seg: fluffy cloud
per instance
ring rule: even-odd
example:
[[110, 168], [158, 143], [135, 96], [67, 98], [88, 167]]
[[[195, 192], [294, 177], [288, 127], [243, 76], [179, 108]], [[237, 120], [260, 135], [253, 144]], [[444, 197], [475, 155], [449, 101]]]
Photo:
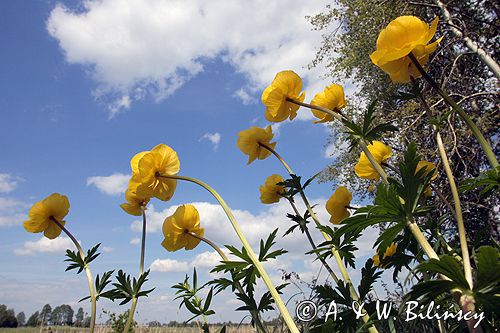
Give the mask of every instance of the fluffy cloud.
[[136, 237], [134, 238], [132, 238], [129, 243], [132, 245], [138, 245], [140, 242], [141, 241], [140, 238]]
[[212, 133], [214, 134], [208, 133], [204, 134], [200, 140], [205, 140], [205, 139], [211, 142], [213, 146], [214, 151], [217, 151], [219, 144], [221, 140], [221, 136], [220, 133], [216, 132], [218, 133]]
[[245, 105], [249, 105], [257, 102], [257, 99], [250, 95], [245, 88], [241, 88], [234, 92], [233, 97], [235, 97], [241, 100], [241, 102]]
[[[321, 43], [321, 34], [313, 30], [305, 17], [323, 11], [328, 1], [277, 0], [272, 2], [263, 0], [249, 1], [214, 0], [208, 1], [201, 0], [189, 1], [172, 0], [168, 1], [152, 0], [89, 0], [83, 2], [83, 7], [73, 11], [60, 3], [53, 9], [47, 22], [47, 29], [50, 35], [57, 40], [68, 62], [85, 66], [99, 85], [95, 92], [98, 97], [107, 94], [117, 97], [109, 109], [111, 115], [130, 107], [131, 102], [139, 100], [148, 95], [160, 100], [170, 95], [188, 80], [203, 70], [203, 59], [220, 58], [248, 78], [249, 84], [245, 90], [237, 90], [236, 94], [245, 104], [255, 98], [252, 94], [266, 86], [279, 70], [291, 69], [301, 74], [306, 81], [309, 95], [318, 92], [325, 83], [320, 80], [322, 69], [304, 70], [315, 56], [315, 50]], [[310, 118], [310, 111], [298, 114]]]
[[96, 186], [99, 190], [101, 192], [108, 195], [119, 195], [125, 192], [130, 178], [130, 175], [123, 174], [119, 173], [115, 173], [109, 176], [95, 176], [87, 178], [87, 186], [92, 185]]
[[58, 253], [65, 252], [66, 249], [74, 247], [74, 245], [71, 240], [67, 237], [59, 237], [52, 240], [42, 236], [39, 240], [34, 242], [30, 241], [25, 242], [22, 248], [16, 249], [14, 250], [14, 254], [21, 256], [26, 255], [33, 255], [40, 252], [47, 253]]
[[187, 262], [170, 259], [155, 259], [152, 263], [149, 268], [152, 272], [184, 272], [188, 270], [189, 266]]
[[6, 198], [0, 197], [0, 227], [4, 227], [13, 226], [17, 225], [27, 218], [27, 215], [23, 212], [30, 206], [23, 202], [10, 198]]
[[0, 173], [0, 193], [8, 193], [14, 190], [22, 179], [21, 178], [10, 175], [11, 174]]

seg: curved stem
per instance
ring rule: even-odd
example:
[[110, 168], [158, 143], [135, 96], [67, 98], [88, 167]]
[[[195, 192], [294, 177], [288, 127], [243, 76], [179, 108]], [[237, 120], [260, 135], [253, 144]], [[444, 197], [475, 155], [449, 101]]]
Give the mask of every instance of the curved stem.
[[[333, 256], [336, 261], [341, 273], [342, 277], [344, 281], [349, 287], [351, 298], [355, 301], [359, 301], [359, 296], [354, 288], [346, 267], [337, 249], [332, 245], [331, 250]], [[303, 190], [300, 188], [299, 193], [305, 205], [307, 210], [315, 222], [318, 227], [322, 225], [317, 217], [310, 204]], [[291, 175], [295, 175], [295, 174], [290, 167], [278, 153], [272, 148], [266, 145], [259, 142], [259, 145], [271, 152], [283, 165], [287, 171]], [[325, 231], [320, 230], [325, 240], [330, 241], [331, 239], [329, 235], [324, 232]], [[375, 326], [371, 325], [367, 330], [372, 333], [378, 332]], [[369, 321], [370, 317], [366, 313], [362, 318], [365, 323]]]
[[[89, 333], [93, 332], [95, 327], [96, 313], [96, 296], [93, 281], [92, 275], [88, 264], [86, 264], [85, 269], [88, 285], [90, 293], [91, 303], [91, 320], [90, 324]], [[51, 217], [51, 220], [71, 239], [77, 249], [82, 260], [85, 262], [86, 257], [84, 252], [82, 248], [74, 236], [55, 218]]]
[[226, 214], [244, 247], [247, 251], [250, 258], [262, 278], [273, 298], [287, 325], [291, 333], [300, 333], [295, 323], [289, 313], [288, 310], [282, 300], [262, 264], [258, 259], [239, 226], [233, 214], [224, 200], [213, 188], [204, 182], [194, 178], [175, 175], [160, 175], [157, 176], [159, 177], [188, 181], [196, 184], [204, 188], [214, 196], [221, 206]]
[[[336, 284], [338, 284], [339, 280], [339, 279], [333, 270], [326, 261], [325, 259], [317, 254], [317, 256], [320, 261], [328, 272], [329, 272], [333, 279]], [[306, 235], [311, 246], [313, 250], [316, 250], [317, 248], [306, 224], [302, 228], [302, 229]], [[290, 197], [286, 197], [293, 209], [296, 215], [301, 216], [301, 215], [292, 199]]]
[[[144, 207], [142, 207], [142, 213], [143, 221], [142, 228], [141, 245], [140, 264], [139, 273], [139, 277], [143, 275], [144, 269], [145, 252], [146, 232], [146, 215]], [[131, 303], [131, 307], [129, 311], [129, 315], [124, 328], [124, 333], [128, 333], [132, 324], [137, 304], [137, 298], [133, 296]]]
[[499, 166], [497, 159], [490, 145], [481, 132], [481, 131], [474, 122], [463, 109], [463, 108], [459, 105], [443, 90], [439, 86], [429, 74], [425, 70], [420, 64], [413, 54], [411, 52], [408, 56], [417, 69], [423, 77], [429, 84], [446, 102], [449, 105], [453, 108], [467, 124], [471, 131], [478, 141], [482, 148], [492, 168], [495, 168]]
[[[214, 249], [225, 262], [229, 262], [229, 260], [225, 253], [214, 243], [208, 239], [189, 232], [187, 234], [193, 237], [202, 241]], [[252, 318], [255, 324], [257, 331], [267, 333], [267, 331], [260, 319], [258, 311], [249, 310]], [[234, 279], [234, 272], [232, 269], [230, 272], [232, 276], [235, 287], [241, 294], [246, 295], [244, 290], [239, 281]]]

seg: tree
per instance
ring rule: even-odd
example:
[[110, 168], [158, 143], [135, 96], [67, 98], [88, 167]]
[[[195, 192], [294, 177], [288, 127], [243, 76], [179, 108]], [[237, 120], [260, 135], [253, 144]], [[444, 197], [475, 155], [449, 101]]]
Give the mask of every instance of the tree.
[[65, 304], [55, 307], [52, 312], [51, 321], [52, 325], [72, 325], [73, 323], [73, 316], [74, 312], [71, 306]]
[[84, 317], [84, 312], [82, 307], [80, 307], [77, 311], [76, 315], [75, 316], [75, 326], [80, 327], [84, 326], [83, 325]]
[[25, 313], [21, 311], [21, 312], [18, 313], [16, 317], [18, 324], [18, 326], [24, 326], [26, 322], [26, 318]]
[[45, 304], [42, 309], [40, 313], [40, 318], [41, 322], [43, 325], [47, 325], [51, 320], [52, 311], [52, 307], [48, 304]]
[[[335, 0], [325, 12], [309, 18], [315, 28], [323, 32], [323, 42], [311, 66], [326, 65], [333, 82], [348, 80], [355, 83], [360, 89], [348, 101], [347, 113], [358, 120], [363, 110], [359, 105], [365, 105], [374, 100], [380, 100], [377, 116], [380, 122], [390, 122], [401, 130], [383, 140], [392, 146], [397, 160], [409, 142], [417, 142], [419, 153], [442, 169], [441, 162], [436, 153], [437, 149], [433, 129], [420, 104], [415, 100], [407, 100], [392, 97], [400, 92], [409, 92], [411, 85], [396, 85], [391, 83], [387, 75], [371, 63], [369, 56], [374, 50], [379, 32], [393, 19], [402, 15], [415, 15], [429, 23], [435, 16], [441, 16], [437, 36], [444, 36], [443, 41], [430, 59], [427, 68], [432, 77], [458, 102], [480, 127], [486, 138], [490, 140], [498, 157], [500, 150], [498, 143], [500, 137], [498, 103], [497, 80], [489, 65], [470, 46], [464, 38], [473, 39], [480, 49], [494, 59], [498, 56], [497, 38], [500, 25], [498, 21], [499, 8], [495, 1], [481, 0], [449, 1], [445, 6], [440, 0], [427, 0], [411, 2], [404, 0]], [[481, 171], [489, 167], [482, 150], [466, 125], [459, 117], [451, 114], [445, 122], [441, 132], [451, 163], [455, 179], [460, 183], [469, 178], [478, 176]], [[467, 230], [471, 239], [479, 244], [491, 243], [493, 238], [499, 238], [498, 219], [494, 208], [500, 205], [499, 197], [491, 196], [483, 199], [478, 189], [462, 195], [461, 200]], [[362, 197], [367, 195], [368, 182], [360, 180], [354, 175], [353, 167], [359, 156], [359, 151], [343, 149], [340, 144], [345, 138], [338, 124], [333, 124], [330, 144], [336, 144], [342, 152], [324, 172], [321, 179], [345, 185]], [[456, 224], [444, 200], [433, 198], [430, 203], [438, 206], [438, 213], [433, 216], [434, 221], [442, 217], [441, 231], [451, 243], [457, 242]], [[447, 105], [427, 85], [421, 82], [423, 94], [437, 115], [448, 111]], [[435, 187], [440, 190], [445, 198], [451, 197], [445, 175], [442, 171]], [[462, 32], [462, 36], [456, 35], [456, 27]], [[444, 15], [443, 6], [450, 16]]]
[[35, 327], [39, 325], [40, 323], [40, 315], [39, 311], [37, 311], [31, 315], [28, 319], [26, 323], [26, 326], [33, 327]]
[[7, 309], [7, 305], [0, 304], [0, 327], [6, 327], [8, 328], [17, 327], [18, 324], [17, 321], [14, 310], [12, 309]]

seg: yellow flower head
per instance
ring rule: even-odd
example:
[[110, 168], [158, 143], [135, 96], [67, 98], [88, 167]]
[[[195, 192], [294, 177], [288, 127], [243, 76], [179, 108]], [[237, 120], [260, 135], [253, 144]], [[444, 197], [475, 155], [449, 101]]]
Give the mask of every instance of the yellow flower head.
[[283, 193], [286, 191], [285, 187], [281, 185], [276, 185], [284, 181], [283, 177], [277, 174], [273, 174], [267, 178], [264, 184], [259, 188], [260, 194], [260, 201], [264, 204], [270, 204], [278, 202], [281, 198]]
[[239, 132], [237, 141], [237, 145], [240, 150], [245, 154], [249, 156], [248, 164], [252, 163], [256, 159], [262, 160], [266, 158], [271, 155], [271, 152], [265, 148], [261, 147], [258, 143], [264, 144], [269, 147], [274, 149], [276, 142], [273, 143], [269, 142], [273, 139], [274, 133], [273, 135], [271, 125], [266, 128], [252, 127], [246, 130]]
[[[315, 96], [311, 102], [312, 105], [320, 106], [333, 111], [338, 111], [346, 106], [344, 91], [342, 86], [337, 84], [333, 84], [327, 87], [326, 87], [324, 91], [317, 94]], [[320, 111], [315, 109], [311, 109], [314, 116], [320, 120], [314, 122], [316, 123], [322, 123], [332, 121], [334, 117], [331, 115]]]
[[165, 238], [161, 244], [167, 251], [172, 252], [176, 251], [182, 248], [189, 250], [194, 249], [199, 244], [201, 240], [188, 234], [190, 233], [195, 234], [200, 237], [204, 237], [204, 229], [200, 227], [200, 218], [197, 210], [193, 205], [187, 204], [178, 207], [174, 213], [174, 214], [166, 218], [163, 224], [162, 229]]
[[158, 175], [176, 175], [180, 169], [180, 162], [176, 152], [170, 147], [164, 144], [159, 144], [150, 151], [147, 151], [136, 154], [131, 160], [132, 176], [131, 182], [138, 184], [136, 188], [136, 195], [140, 198], [148, 198], [155, 197], [161, 200], [166, 201], [170, 200], [174, 193], [177, 182], [175, 179], [162, 178]]
[[326, 209], [331, 216], [330, 222], [334, 224], [338, 224], [344, 219], [350, 216], [350, 214], [347, 207], [350, 203], [352, 199], [352, 195], [348, 189], [343, 186], [339, 186], [336, 190], [326, 203]]
[[125, 198], [127, 202], [120, 205], [121, 208], [127, 213], [131, 215], [138, 216], [142, 215], [142, 211], [144, 210], [150, 199], [147, 197], [145, 198], [137, 196], [137, 187], [140, 185], [131, 179], [129, 186], [125, 194]]
[[430, 26], [415, 16], [401, 16], [390, 22], [388, 26], [379, 34], [376, 45], [376, 51], [370, 55], [372, 62], [388, 74], [393, 82], [404, 83], [410, 81], [410, 74], [414, 77], [420, 77], [421, 75], [407, 55], [412, 52], [422, 66], [426, 64], [430, 54], [435, 51], [442, 37], [429, 45], [436, 32], [438, 21], [437, 16]]
[[[370, 162], [363, 151], [360, 156], [359, 160], [354, 169], [357, 176], [364, 179], [377, 180], [381, 177]], [[379, 141], [373, 141], [373, 144], [368, 145], [368, 149], [378, 163], [380, 164], [385, 161], [392, 156], [392, 149], [388, 146]]]
[[54, 239], [59, 236], [62, 230], [54, 221], [54, 219], [64, 226], [66, 222], [62, 219], [68, 214], [70, 205], [67, 197], [58, 193], [54, 193], [41, 201], [38, 202], [33, 205], [29, 212], [29, 219], [24, 222], [24, 227], [28, 232], [35, 233], [44, 232], [45, 238]]
[[[416, 173], [423, 168], [425, 168], [427, 174], [428, 173], [432, 173], [431, 180], [432, 181], [433, 181], [438, 178], [438, 174], [437, 167], [431, 162], [427, 162], [429, 161], [421, 160], [417, 165], [416, 169]], [[424, 196], [427, 197], [431, 197], [432, 195], [432, 191], [429, 185], [424, 191]]]
[[[397, 244], [393, 243], [390, 243], [392, 244], [388, 247], [387, 247], [383, 257], [384, 259], [389, 257], [395, 254], [397, 249]], [[380, 266], [380, 261], [379, 254], [377, 254], [372, 257], [374, 264], [374, 266], [378, 267], [383, 268], [383, 266]]]
[[266, 107], [266, 111], [265, 115], [267, 120], [273, 122], [281, 122], [288, 118], [291, 120], [295, 118], [298, 110], [300, 106], [289, 101], [286, 99], [289, 98], [303, 103], [305, 96], [305, 92], [302, 92], [302, 79], [294, 72], [289, 70], [287, 71], [282, 71], [277, 74], [273, 81], [264, 91], [261, 98], [263, 103]]

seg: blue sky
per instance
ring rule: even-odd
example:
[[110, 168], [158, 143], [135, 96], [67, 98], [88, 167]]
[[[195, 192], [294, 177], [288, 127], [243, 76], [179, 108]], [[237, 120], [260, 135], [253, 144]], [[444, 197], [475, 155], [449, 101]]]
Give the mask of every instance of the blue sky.
[[[284, 173], [277, 161], [271, 158], [246, 166], [247, 158], [236, 148], [237, 133], [251, 126], [268, 126], [260, 100], [261, 92], [279, 70], [293, 69], [303, 77], [308, 100], [328, 82], [319, 79], [325, 72], [324, 68], [306, 69], [322, 36], [312, 30], [303, 16], [323, 11], [326, 0], [310, 5], [297, 0], [286, 3], [294, 10], [285, 18], [282, 10], [285, 0], [270, 4], [259, 0], [254, 3], [222, 1], [182, 3], [177, 2], [101, 0], [78, 3], [47, 1], [12, 1], [1, 4], [0, 39], [4, 51], [0, 53], [1, 91], [0, 104], [1, 120], [0, 209], [0, 260], [2, 264], [0, 302], [30, 314], [48, 302], [54, 306], [65, 302], [77, 308], [76, 300], [87, 294], [84, 277], [64, 272], [64, 249], [71, 244], [64, 237], [52, 242], [42, 240], [41, 234], [28, 234], [21, 225], [31, 205], [55, 191], [67, 195], [72, 206], [66, 224], [85, 248], [101, 242], [105, 251], [92, 266], [94, 273], [120, 268], [136, 275], [139, 256], [135, 218], [124, 213], [118, 205], [123, 202], [123, 187], [130, 172], [129, 160], [137, 152], [150, 149], [160, 142], [177, 150], [181, 163], [181, 174], [199, 178], [214, 186], [236, 212], [253, 245], [277, 226], [284, 232], [288, 226], [286, 205], [264, 206], [259, 202], [258, 188], [271, 173]], [[196, 262], [201, 272], [208, 272], [216, 258], [209, 248], [200, 245], [195, 251], [168, 253], [161, 247], [161, 221], [180, 204], [196, 202], [207, 231], [206, 236], [221, 244], [237, 244], [233, 230], [207, 193], [191, 184], [180, 183], [172, 201], [152, 203], [145, 264], [152, 269], [150, 285], [157, 287], [150, 298], [139, 302], [138, 321], [186, 319], [189, 314], [173, 303], [171, 285], [181, 280]], [[329, 128], [312, 123], [309, 109], [300, 109], [298, 119], [275, 127], [277, 148], [295, 170], [306, 177], [321, 170], [332, 161], [324, 150]], [[307, 250], [300, 235], [279, 241], [292, 252], [280, 262], [268, 266], [275, 282], [280, 280], [279, 268], [298, 271], [305, 280], [312, 278], [319, 267], [302, 253]], [[237, 307], [231, 295], [223, 294], [215, 301], [216, 321], [242, 318], [232, 310]], [[325, 221], [324, 202], [332, 192], [332, 184], [315, 184], [310, 195]], [[99, 308], [126, 311], [105, 301]], [[370, 253], [371, 243], [365, 241], [360, 257]], [[211, 276], [201, 273], [204, 280]]]

